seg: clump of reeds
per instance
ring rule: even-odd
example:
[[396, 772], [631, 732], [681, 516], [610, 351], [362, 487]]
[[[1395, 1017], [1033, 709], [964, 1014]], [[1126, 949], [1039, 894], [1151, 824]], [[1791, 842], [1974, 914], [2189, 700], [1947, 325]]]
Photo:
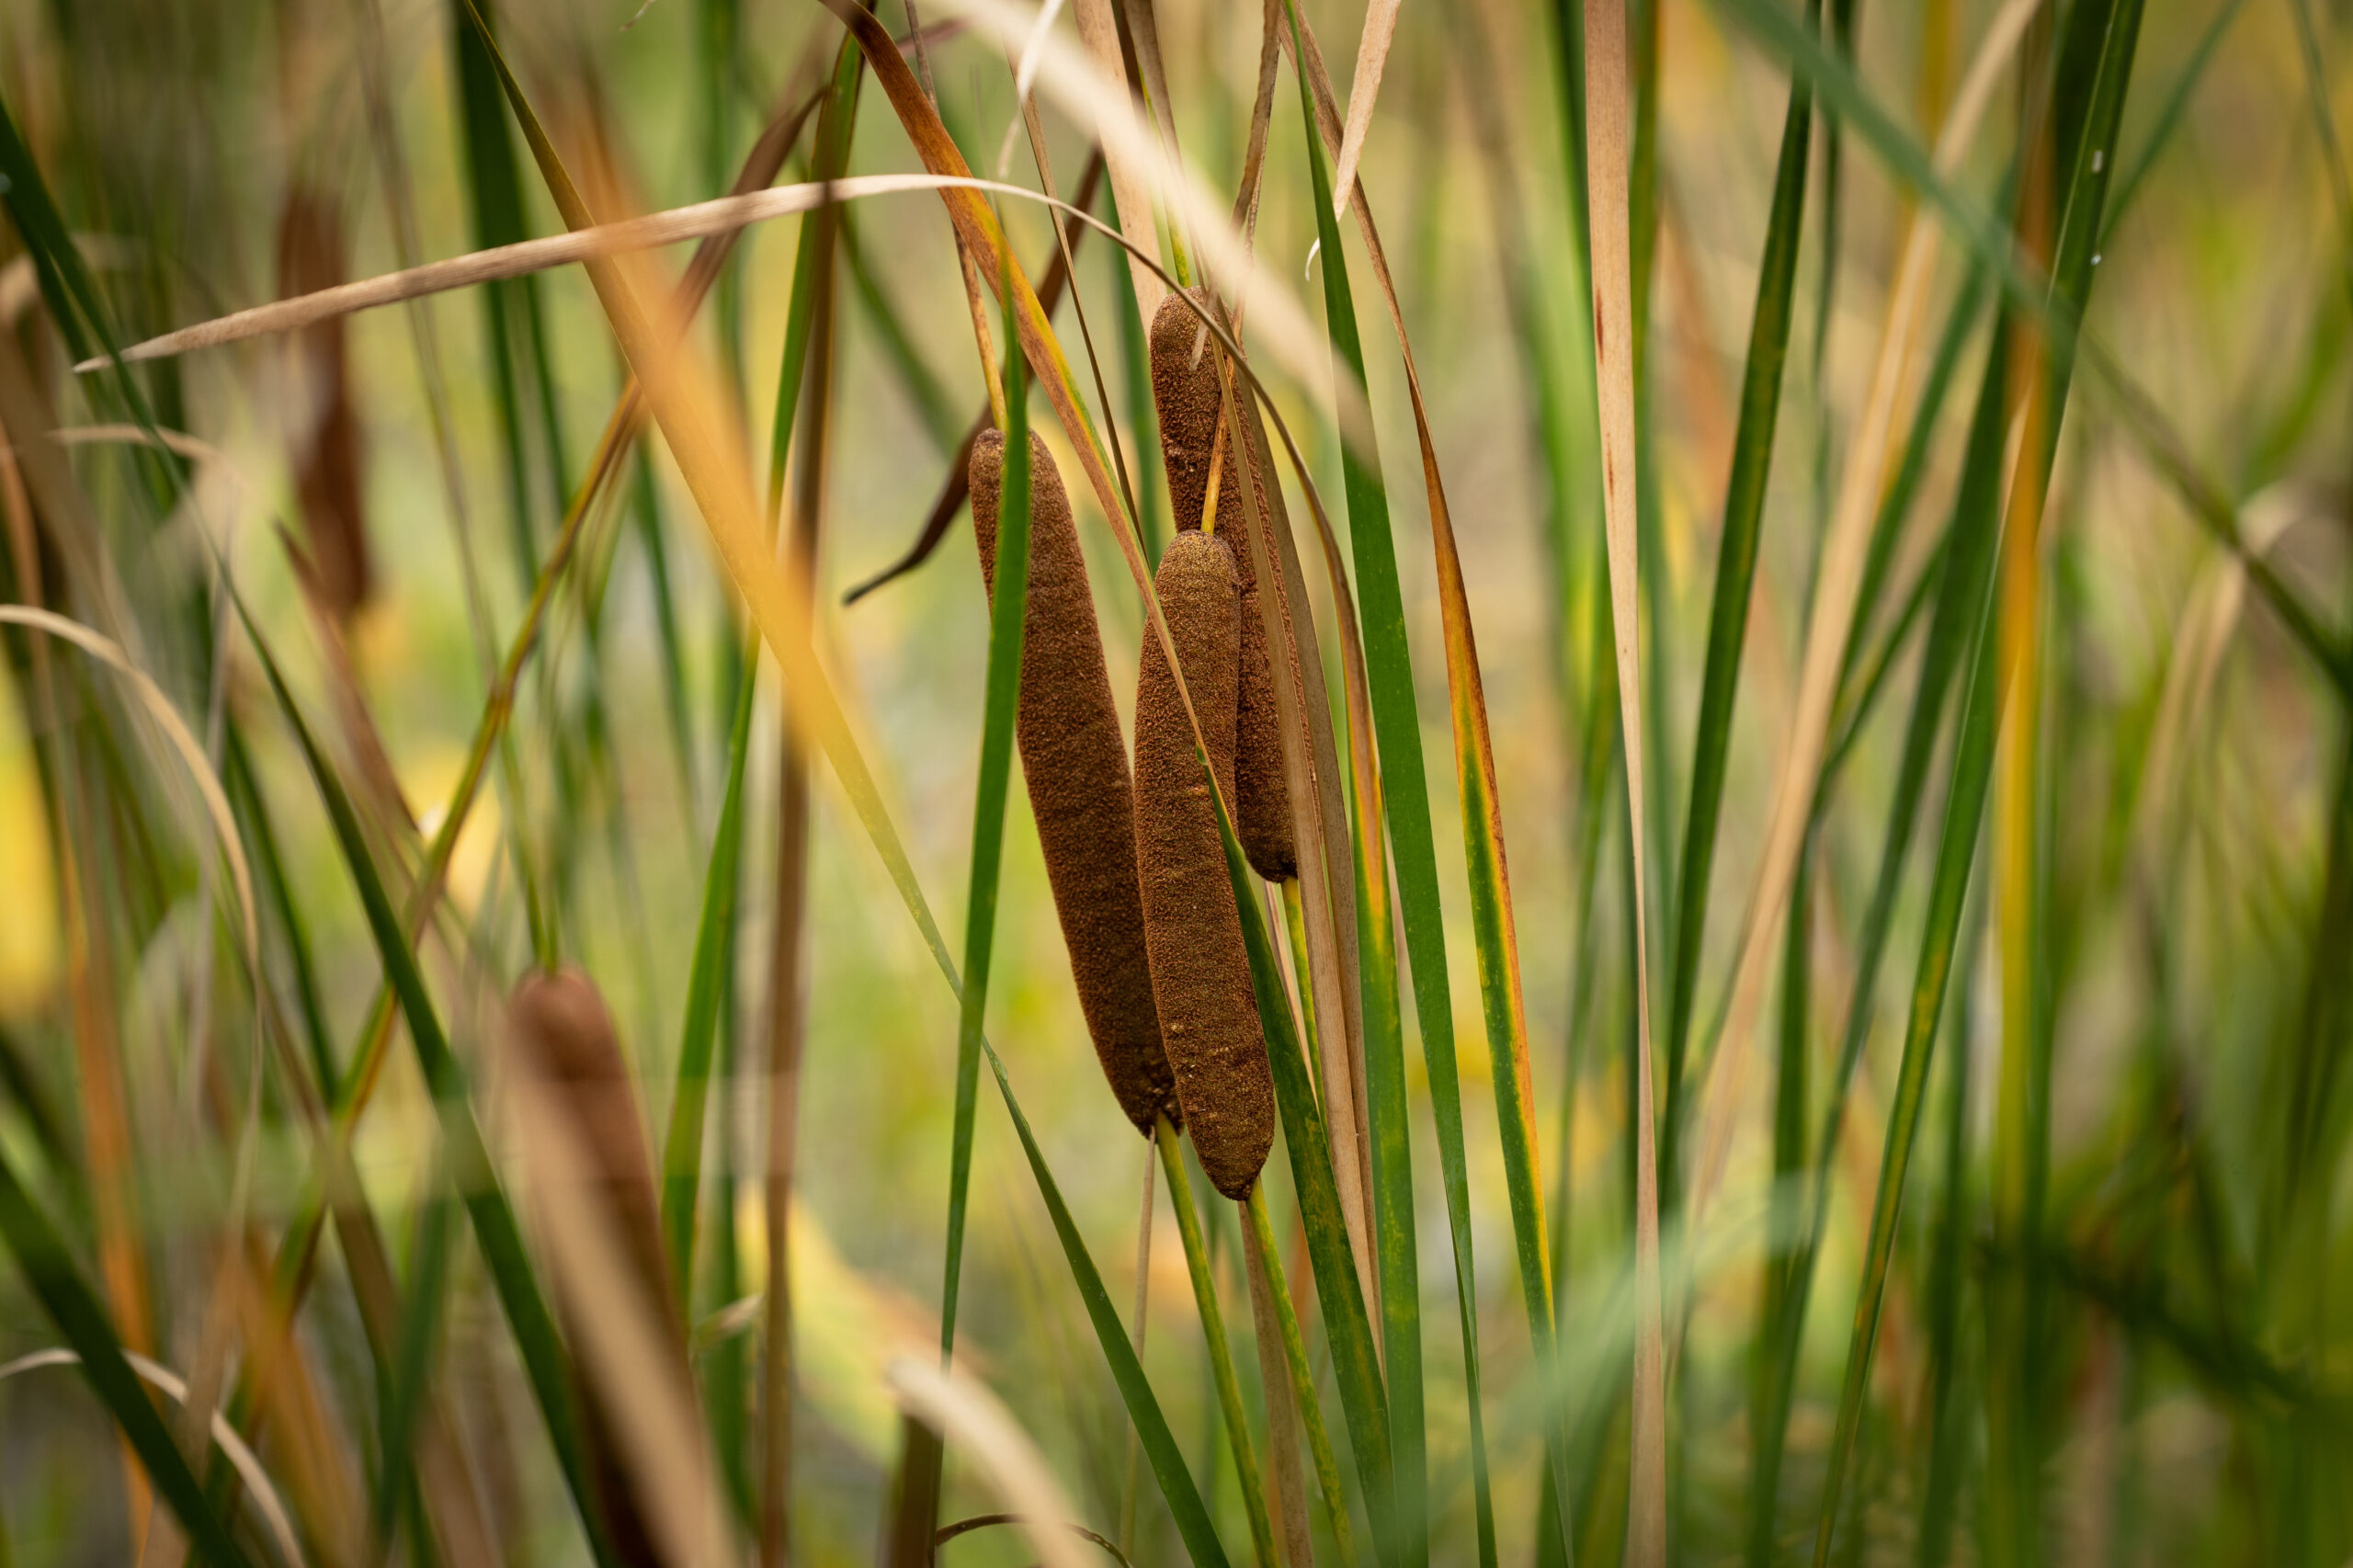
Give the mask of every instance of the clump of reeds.
[[[1104, 1072], [1125, 1116], [1148, 1135], [1160, 1114], [1176, 1117], [1179, 1108], [1155, 1005], [1136, 864], [1133, 793], [1128, 759], [1112, 697], [1095, 610], [1068, 497], [1044, 443], [1031, 437], [1030, 549], [1016, 734], [1048, 877], [1071, 960], [1076, 993]], [[974, 532], [985, 580], [993, 597], [1004, 444], [1003, 433], [989, 429], [975, 439], [969, 471]]]
[[[1236, 833], [1254, 869], [1270, 881], [1283, 881], [1297, 874], [1293, 826], [1269, 657], [1246, 521], [1231, 441], [1223, 433], [1217, 346], [1194, 310], [1172, 294], [1156, 312], [1150, 341], [1153, 388], [1176, 527], [1180, 533], [1208, 528], [1228, 539], [1240, 588], [1239, 686], [1233, 794]], [[1264, 475], [1253, 453], [1249, 468], [1257, 516], [1270, 517]], [[1198, 303], [1208, 306], [1207, 290], [1197, 287], [1187, 292]]]
[[[1158, 638], [1147, 628], [1142, 641], [1136, 713], [1135, 843], [1151, 969], [1169, 1062], [1202, 1168], [1221, 1192], [1238, 1200], [1247, 1196], [1271, 1148], [1276, 1113], [1269, 1064], [1213, 801], [1179, 692]], [[1222, 538], [1196, 530], [1176, 534], [1156, 570], [1156, 590], [1221, 791], [1231, 801], [1234, 788], [1240, 597], [1233, 551]]]
[[[585, 1196], [608, 1227], [626, 1272], [604, 1287], [637, 1296], [633, 1306], [660, 1329], [665, 1372], [685, 1397], [691, 1397], [686, 1336], [679, 1306], [669, 1286], [653, 1170], [636, 1098], [610, 1013], [593, 982], [575, 970], [527, 977], [509, 1000], [509, 1027], [551, 1115], [561, 1118], [585, 1162]], [[608, 1539], [620, 1562], [631, 1565], [665, 1562], [649, 1523], [654, 1508], [620, 1436], [630, 1413], [601, 1379], [583, 1374], [578, 1358], [584, 1314], [624, 1304], [587, 1301], [568, 1290], [559, 1293], [560, 1312], [575, 1352], [574, 1374], [592, 1480]]]

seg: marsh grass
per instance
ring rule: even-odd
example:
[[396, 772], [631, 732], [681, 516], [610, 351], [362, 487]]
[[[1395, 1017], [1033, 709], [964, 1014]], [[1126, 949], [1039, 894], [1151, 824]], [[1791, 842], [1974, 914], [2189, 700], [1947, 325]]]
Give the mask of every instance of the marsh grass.
[[[2353, 1051], [2353, 561], [2344, 506], [2353, 242], [2343, 18], [2316, 3], [1587, 1], [1538, 7], [1078, 0], [1047, 25], [1021, 0], [665, 0], [632, 16], [519, 1], [154, 8], [97, 0], [0, 20], [0, 520], [6, 528], [0, 830], [28, 878], [0, 932], [0, 1562], [867, 1562], [1336, 1564], [2343, 1562], [2353, 1550], [2347, 1053]], [[1092, 596], [1119, 727], [1149, 730], [1156, 807], [1183, 807], [1190, 907], [1154, 906], [1154, 970], [1215, 959], [1252, 1046], [1247, 1158], [1106, 1089], [1073, 981], [1070, 845], [1035, 821], [1060, 690], [1034, 691], [1032, 524], [1053, 528], [1052, 590]], [[596, 995], [597, 1113], [566, 1119], [507, 1012], [551, 985]], [[1200, 607], [1155, 591], [1207, 548], [1251, 589], [1217, 607], [1253, 686], [1177, 658]], [[976, 439], [999, 458], [980, 536], [995, 604], [961, 549]]]

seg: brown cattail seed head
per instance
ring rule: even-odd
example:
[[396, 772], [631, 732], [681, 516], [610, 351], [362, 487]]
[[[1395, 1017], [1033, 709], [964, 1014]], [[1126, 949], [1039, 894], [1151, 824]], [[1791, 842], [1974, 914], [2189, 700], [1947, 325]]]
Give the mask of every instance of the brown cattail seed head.
[[[1219, 347], [1184, 301], [1171, 294], [1156, 312], [1151, 339], [1153, 384], [1176, 525], [1181, 533], [1203, 527], [1211, 451], [1220, 451], [1215, 530], [1231, 543], [1241, 592], [1240, 670], [1233, 805], [1236, 833], [1254, 869], [1269, 881], [1281, 881], [1297, 874], [1293, 826], [1266, 631], [1247, 528], [1248, 510], [1239, 490], [1232, 439], [1217, 436], [1222, 425]], [[1248, 465], [1258, 516], [1271, 517], [1264, 476], [1254, 456]], [[1197, 287], [1188, 296], [1206, 305], [1208, 294]]]
[[[297, 498], [312, 580], [324, 605], [338, 619], [347, 619], [368, 601], [373, 591], [373, 571], [363, 508], [363, 439], [351, 392], [345, 320], [337, 316], [302, 329], [296, 336], [290, 435]], [[337, 198], [299, 183], [289, 190], [279, 219], [278, 261], [280, 291], [289, 296], [324, 290], [347, 281], [343, 220]]]
[[[1147, 942], [1169, 1062], [1202, 1167], [1222, 1194], [1246, 1198], [1270, 1151], [1276, 1116], [1270, 1069], [1211, 793], [1199, 765], [1185, 708], [1157, 637], [1147, 628], [1142, 642], [1136, 717], [1136, 856], [1141, 873]], [[1232, 799], [1240, 605], [1231, 551], [1221, 537], [1179, 533], [1165, 552], [1155, 578], [1160, 602], [1221, 790]]]
[[[610, 1015], [593, 983], [574, 969], [525, 979], [510, 999], [509, 1028], [553, 1115], [563, 1118], [587, 1166], [588, 1199], [600, 1209], [628, 1274], [605, 1288], [636, 1293], [640, 1308], [661, 1330], [666, 1369], [684, 1402], [693, 1399], [682, 1317], [669, 1283], [650, 1157], [632, 1085]], [[592, 1479], [608, 1537], [620, 1562], [631, 1565], [663, 1562], [647, 1521], [651, 1511], [620, 1435], [628, 1414], [601, 1381], [575, 1363]], [[569, 1338], [576, 1347], [585, 1340], [579, 1323], [601, 1305], [567, 1291], [557, 1298]]]
[[[1113, 700], [1086, 568], [1066, 494], [1044, 442], [1032, 433], [1030, 540], [1022, 665], [1015, 728], [1028, 790], [1084, 1017], [1108, 1080], [1128, 1119], [1149, 1134], [1159, 1113], [1180, 1114], [1155, 1009], [1134, 855], [1133, 799], [1128, 759]], [[992, 597], [1002, 481], [1003, 435], [989, 429], [974, 442], [969, 474], [976, 541]]]

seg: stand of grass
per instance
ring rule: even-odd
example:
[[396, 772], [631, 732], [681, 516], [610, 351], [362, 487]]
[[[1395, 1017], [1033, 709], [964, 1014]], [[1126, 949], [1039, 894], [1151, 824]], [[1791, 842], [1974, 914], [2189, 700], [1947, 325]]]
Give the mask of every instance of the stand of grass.
[[[1893, 1100], [1845, 1380], [1817, 1527], [1816, 1568], [1825, 1564], [1846, 1464], [1851, 1453], [1878, 1327], [1897, 1213], [1917, 1122], [1992, 767], [1995, 736], [2020, 642], [2000, 633], [1995, 601], [1989, 598], [1971, 634], [1970, 673], [1902, 1063]], [[2075, 22], [2053, 86], [2053, 165], [2068, 170], [2052, 254], [2053, 302], [2068, 321], [2078, 320], [2092, 279], [2098, 220], [2141, 20], [2138, 0], [2112, 0], [2103, 26]], [[2072, 336], [2013, 368], [2024, 395], [2043, 411], [2027, 423], [2028, 443], [2001, 524], [2006, 552], [2033, 548], [2074, 362]]]
[[[742, 838], [742, 799], [757, 665], [756, 642], [741, 659], [730, 728], [730, 768], [703, 888], [668, 1134], [664, 1153], [663, 1226], [676, 1286], [688, 1301], [693, 1278], [693, 1239], [704, 1146], [703, 1128], [712, 1044], [720, 1011], [727, 1000], [720, 988], [735, 930], [734, 906]], [[816, 218], [805, 220], [795, 266], [768, 468], [768, 508], [772, 517], [780, 503], [823, 262]], [[817, 163], [837, 173], [847, 165], [861, 59], [847, 46], [837, 58], [832, 85], [819, 118]]]
[[[1678, 865], [1682, 881], [1676, 900], [1661, 1162], [1664, 1171], [1678, 1170], [1685, 1056], [1689, 1038], [1731, 736], [1790, 329], [1798, 258], [1804, 218], [1812, 96], [1802, 75], [1791, 82], [1758, 278], [1721, 534], [1701, 694], [1692, 748], [1692, 782]], [[1828, 224], [1829, 173], [1836, 162], [1825, 158], [1824, 211]], [[1808, 19], [1819, 23], [1820, 0], [1809, 0]]]
[[64, 1239], [23, 1185], [4, 1151], [0, 1153], [0, 1235], [46, 1312], [76, 1354], [84, 1374], [203, 1560], [216, 1568], [246, 1568], [250, 1561], [211, 1504], [127, 1360], [105, 1308], [81, 1278]]
[[[1764, 1508], [1777, 1492], [1803, 1323], [1828, 1212], [1829, 1188], [1852, 1079], [1869, 1037], [1879, 971], [1892, 931], [1895, 902], [1941, 727], [1944, 705], [1964, 649], [1968, 627], [1981, 608], [1990, 582], [1992, 483], [1999, 474], [2003, 372], [1997, 333], [1964, 455], [1962, 485], [1942, 542], [1935, 608], [1921, 660], [1871, 897], [1860, 926], [1859, 949], [1804, 1208], [1803, 1230], [1783, 1268], [1784, 1284], [1773, 1306], [1772, 1369], [1756, 1425], [1751, 1486], [1752, 1508]], [[1891, 560], [1911, 489], [1926, 456], [1927, 439], [1974, 317], [1974, 290], [1954, 309], [1924, 391], [1904, 459], [1876, 522], [1872, 560]], [[1847, 635], [1847, 669], [1851, 673], [1861, 635], [1860, 612], [1873, 601], [1867, 594]], [[1813, 808], [1817, 822], [1827, 806], [1836, 769], [1826, 763]], [[1767, 1525], [1752, 1517], [1751, 1543]]]
[[338, 845], [360, 897], [391, 989], [399, 1000], [423, 1074], [433, 1095], [452, 1172], [520, 1353], [560, 1467], [600, 1566], [614, 1568], [587, 1477], [564, 1351], [472, 1110], [465, 1072], [451, 1051], [408, 945], [409, 939], [374, 868], [356, 812], [336, 772], [319, 749], [267, 648], [255, 634], [254, 644], [283, 715], [298, 742], [329, 815]]

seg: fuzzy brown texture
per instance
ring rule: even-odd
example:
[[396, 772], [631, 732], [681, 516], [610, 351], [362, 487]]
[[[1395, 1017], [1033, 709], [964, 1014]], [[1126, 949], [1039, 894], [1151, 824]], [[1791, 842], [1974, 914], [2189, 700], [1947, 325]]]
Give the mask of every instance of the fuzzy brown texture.
[[[1291, 810], [1267, 639], [1251, 551], [1245, 533], [1248, 514], [1240, 497], [1231, 442], [1221, 453], [1216, 529], [1231, 544], [1241, 593], [1240, 672], [1233, 801], [1236, 833], [1254, 869], [1267, 881], [1281, 881], [1297, 875]], [[1176, 525], [1180, 533], [1202, 528], [1211, 454], [1216, 449], [1221, 402], [1216, 344], [1204, 335], [1199, 316], [1173, 294], [1156, 312], [1151, 340], [1153, 384]], [[1270, 517], [1264, 476], [1255, 460], [1249, 464], [1258, 516]], [[1205, 303], [1207, 295], [1198, 288], [1187, 292]]]
[[[1211, 790], [1204, 779], [1183, 704], [1157, 637], [1147, 629], [1142, 641], [1136, 716], [1136, 845], [1152, 971], [1169, 1060], [1198, 1154], [1211, 1181], [1230, 1199], [1246, 1198], [1271, 1149], [1276, 1113], [1268, 1060]], [[1155, 577], [1158, 595], [1221, 789], [1232, 799], [1240, 605], [1232, 551], [1223, 540], [1196, 531], [1179, 534], [1165, 551]]]
[[[1279, 883], [1298, 875], [1292, 810], [1283, 756], [1281, 734], [1259, 593], [1254, 587], [1241, 595], [1241, 675], [1237, 718], [1235, 807], [1236, 831], [1250, 864], [1266, 880]], [[1286, 648], [1286, 653], [1296, 665], [1296, 653]]]
[[[338, 619], [348, 619], [373, 594], [374, 575], [362, 502], [364, 448], [347, 369], [346, 322], [340, 316], [301, 330], [290, 392], [292, 452], [298, 506], [313, 577], [324, 604]], [[342, 218], [335, 199], [300, 184], [289, 191], [279, 220], [278, 266], [281, 292], [289, 296], [314, 292], [347, 281]]]
[[[1181, 1116], [1155, 1007], [1134, 855], [1133, 796], [1127, 753], [1113, 700], [1086, 568], [1066, 493], [1044, 443], [1032, 433], [1030, 546], [1022, 667], [1015, 728], [1029, 794], [1081, 1007], [1105, 1074], [1123, 1113], [1148, 1135], [1158, 1115]], [[976, 438], [969, 469], [974, 534], [993, 602], [1004, 437], [992, 429]]]
[[[693, 1398], [683, 1319], [669, 1285], [652, 1165], [633, 1087], [610, 1015], [593, 983], [576, 970], [531, 976], [517, 987], [509, 1004], [509, 1024], [516, 1044], [527, 1053], [553, 1111], [565, 1118], [591, 1170], [595, 1199], [607, 1216], [631, 1278], [610, 1282], [613, 1290], [633, 1290], [662, 1333], [665, 1356], [683, 1400]], [[619, 1434], [629, 1415], [576, 1359], [574, 1366], [594, 1488], [616, 1556], [631, 1568], [665, 1562], [648, 1524], [649, 1509]], [[559, 1296], [560, 1313], [575, 1351], [583, 1340], [580, 1317], [597, 1307], [565, 1293]]]

